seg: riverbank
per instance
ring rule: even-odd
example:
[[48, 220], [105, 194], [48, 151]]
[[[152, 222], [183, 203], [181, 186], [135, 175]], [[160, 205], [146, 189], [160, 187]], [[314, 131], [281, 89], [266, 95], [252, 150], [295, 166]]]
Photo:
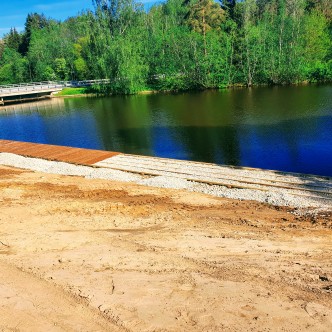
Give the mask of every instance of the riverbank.
[[[54, 98], [69, 97], [90, 97], [105, 96], [109, 96], [114, 95], [112, 96], [124, 95], [120, 93], [116, 94], [113, 94], [109, 92], [105, 93], [97, 92], [101, 89], [94, 90], [94, 89], [90, 87], [88, 88], [66, 88], [59, 92], [52, 94], [52, 96], [50, 96]], [[165, 90], [145, 89], [147, 90], [138, 91], [135, 93], [130, 95], [144, 95], [168, 93], [175, 93], [179, 91], [175, 90]]]
[[331, 279], [332, 275], [331, 214], [321, 215], [313, 221], [311, 217], [293, 215], [289, 209], [248, 201], [241, 201], [215, 197], [181, 190], [148, 187], [131, 183], [51, 174], [0, 166], [0, 198], [2, 205], [0, 228], [1, 303], [0, 307], [1, 329], [42, 330], [63, 331], [83, 329], [106, 331], [240, 331], [247, 330], [330, 331], [332, 327]]
[[236, 84], [219, 88], [215, 87], [211, 88], [193, 89], [159, 89], [155, 87], [151, 87], [128, 94], [124, 93], [113, 93], [107, 90], [103, 92], [103, 86], [90, 87], [84, 88], [80, 87], [74, 88], [66, 88], [59, 92], [53, 94], [52, 97], [72, 97], [95, 96], [102, 96], [141, 95], [160, 94], [164, 94], [186, 92], [192, 92], [215, 91], [219, 91], [237, 89], [250, 89], [266, 87], [285, 87], [308, 86], [331, 85], [332, 81], [314, 82], [304, 81], [302, 82], [293, 83], [287, 84], [278, 84], [274, 85], [264, 84], [257, 84], [249, 86], [244, 84]]
[[309, 214], [314, 218], [318, 214], [332, 209], [332, 178], [295, 173], [288, 173], [251, 168], [211, 164], [170, 159], [131, 155], [113, 152], [74, 148], [40, 144], [0, 140], [0, 165], [10, 166], [49, 173], [79, 176], [101, 179], [118, 180], [156, 187], [178, 189], [184, 189], [194, 192], [206, 193], [213, 196], [244, 200], [253, 200], [275, 206], [285, 206], [292, 207], [297, 215]]

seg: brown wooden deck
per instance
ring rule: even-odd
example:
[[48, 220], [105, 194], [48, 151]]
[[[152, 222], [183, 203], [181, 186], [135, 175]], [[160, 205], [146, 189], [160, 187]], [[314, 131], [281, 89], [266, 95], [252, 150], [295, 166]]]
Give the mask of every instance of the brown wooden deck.
[[85, 149], [43, 144], [31, 143], [15, 141], [0, 140], [0, 152], [12, 153], [24, 156], [39, 158], [50, 160], [54, 160], [76, 164], [87, 165], [92, 165], [96, 163], [119, 154], [120, 153], [106, 151]]

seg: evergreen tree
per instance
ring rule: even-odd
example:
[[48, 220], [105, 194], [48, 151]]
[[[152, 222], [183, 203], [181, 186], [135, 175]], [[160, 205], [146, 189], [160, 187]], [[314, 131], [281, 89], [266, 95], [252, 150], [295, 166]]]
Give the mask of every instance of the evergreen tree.
[[49, 25], [49, 21], [47, 19], [44, 14], [32, 13], [33, 14], [28, 14], [25, 24], [25, 30], [23, 36], [22, 42], [20, 46], [20, 53], [24, 55], [28, 52], [30, 44], [32, 34], [34, 30], [39, 30], [45, 28]]
[[21, 35], [17, 32], [16, 28], [11, 28], [9, 33], [5, 36], [4, 41], [6, 46], [16, 51], [18, 51], [21, 43]]

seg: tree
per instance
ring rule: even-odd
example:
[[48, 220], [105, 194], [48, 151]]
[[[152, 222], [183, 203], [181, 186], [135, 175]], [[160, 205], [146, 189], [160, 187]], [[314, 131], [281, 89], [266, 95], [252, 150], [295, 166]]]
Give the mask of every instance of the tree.
[[329, 37], [328, 25], [327, 20], [323, 14], [317, 10], [313, 10], [306, 18], [305, 23], [305, 28], [303, 36], [303, 45], [302, 49], [305, 67], [308, 76], [311, 81], [318, 81], [322, 80], [329, 75], [329, 70], [327, 58], [332, 45], [330, 35]]
[[191, 28], [191, 29], [204, 35], [211, 30], [220, 30], [221, 25], [225, 18], [224, 10], [220, 6], [220, 5], [211, 0], [199, 0], [194, 3], [189, 5], [189, 9], [188, 13], [186, 17], [186, 22]]
[[11, 28], [9, 33], [4, 37], [4, 42], [7, 47], [12, 49], [18, 51], [21, 43], [21, 35], [17, 32], [16, 28]]
[[29, 49], [30, 44], [33, 31], [40, 30], [45, 28], [49, 26], [50, 21], [46, 18], [44, 14], [32, 13], [33, 14], [28, 14], [25, 24], [25, 30], [23, 36], [22, 42], [20, 46], [20, 52], [22, 55], [26, 55]]
[[327, 20], [328, 24], [331, 24], [332, 22], [332, 2], [329, 0], [307, 0], [307, 9], [309, 12], [312, 11], [316, 10], [322, 14]]
[[54, 61], [54, 63], [53, 68], [54, 66], [54, 71], [57, 77], [58, 78], [62, 80], [67, 80], [68, 78], [68, 76], [67, 63], [65, 58], [56, 58]]
[[5, 46], [4, 42], [1, 38], [0, 41], [0, 61], [1, 61], [3, 53]]
[[143, 10], [141, 5], [136, 3], [132, 0], [92, 0], [95, 5], [97, 17], [101, 20], [106, 18], [108, 22], [108, 27], [112, 35], [119, 33], [119, 34], [123, 34], [127, 28], [131, 26], [135, 23], [136, 13]]
[[186, 16], [186, 22], [190, 28], [194, 31], [202, 34], [204, 42], [204, 54], [207, 55], [206, 40], [206, 34], [211, 30], [220, 30], [222, 22], [223, 22], [225, 17], [224, 10], [220, 6], [212, 0], [199, 0], [189, 5], [188, 13]]
[[93, 0], [95, 10], [82, 13], [63, 22], [48, 19], [42, 14], [34, 13], [27, 16], [25, 30], [22, 35], [13, 28], [0, 43], [0, 82], [15, 83], [29, 80], [86, 79], [109, 78], [112, 83], [106, 90], [116, 93], [132, 93], [146, 88], [176, 90], [224, 87], [236, 84], [251, 86], [257, 84], [288, 84], [306, 81], [319, 81], [332, 80], [332, 0], [218, 0], [169, 0], [155, 5], [147, 12], [133, 0]]
[[221, 0], [221, 5], [225, 12], [227, 12], [227, 13], [231, 19], [234, 19], [235, 9], [237, 2], [236, 0]]
[[11, 84], [19, 82], [24, 82], [28, 80], [27, 60], [20, 55], [17, 51], [11, 48], [5, 47], [2, 56], [0, 63], [0, 84]]

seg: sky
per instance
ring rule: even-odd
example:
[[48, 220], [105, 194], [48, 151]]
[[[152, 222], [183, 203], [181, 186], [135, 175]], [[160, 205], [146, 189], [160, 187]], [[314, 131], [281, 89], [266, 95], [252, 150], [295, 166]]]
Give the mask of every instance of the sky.
[[0, 8], [0, 37], [9, 32], [11, 27], [16, 28], [19, 32], [24, 30], [24, 25], [26, 18], [29, 13], [44, 13], [46, 17], [53, 18], [59, 20], [64, 20], [69, 17], [76, 15], [83, 10], [89, 9], [93, 9], [92, 0], [71, 0], [67, 1], [61, 0], [2, 0]]
[[[62, 21], [71, 16], [74, 16], [85, 10], [94, 8], [91, 0], [70, 0], [66, 1], [62, 0], [1, 0], [0, 13], [0, 39], [5, 34], [9, 32], [11, 28], [16, 28], [16, 30], [20, 32], [24, 30], [24, 26], [26, 18], [29, 13], [34, 13], [45, 14], [46, 18], [51, 18]], [[147, 10], [153, 3], [160, 2], [155, 0], [139, 0], [138, 2], [142, 2]]]

